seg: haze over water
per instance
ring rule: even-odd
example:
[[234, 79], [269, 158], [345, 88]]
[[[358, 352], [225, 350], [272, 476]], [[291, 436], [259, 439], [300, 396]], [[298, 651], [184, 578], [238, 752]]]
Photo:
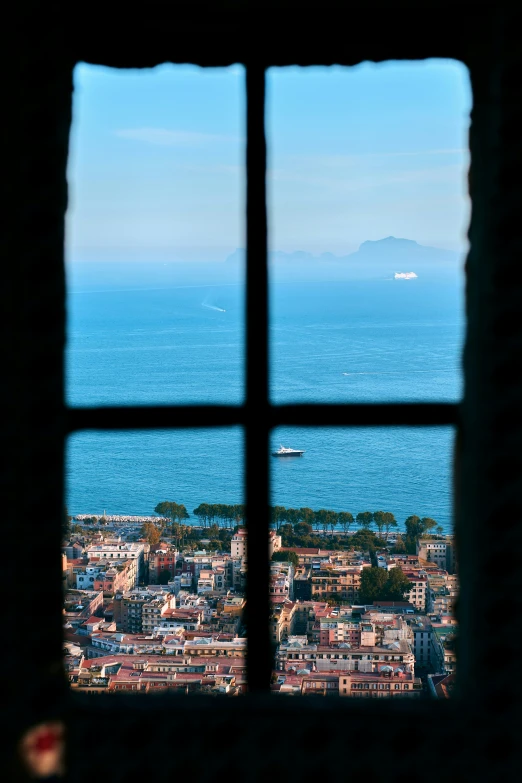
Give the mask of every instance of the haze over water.
[[[460, 357], [463, 337], [462, 282], [458, 275], [419, 274], [418, 280], [396, 281], [389, 274], [370, 279], [351, 279], [340, 266], [324, 264], [319, 272], [311, 266], [278, 268], [271, 278], [271, 391], [274, 402], [458, 401], [461, 394]], [[236, 268], [225, 264], [87, 264], [69, 265], [67, 399], [71, 405], [193, 403], [241, 403], [243, 394], [244, 289]], [[452, 435], [450, 428], [327, 428], [283, 428], [273, 433], [272, 443], [306, 450], [303, 458], [290, 460], [273, 459], [273, 504], [349, 511], [392, 510], [401, 525], [408, 514], [431, 515], [448, 530], [451, 522], [450, 470]], [[71, 438], [68, 453], [68, 501], [70, 513], [150, 514], [157, 502], [168, 499], [185, 504], [190, 513], [200, 503], [242, 503], [242, 435], [239, 429], [114, 433], [79, 433]]]

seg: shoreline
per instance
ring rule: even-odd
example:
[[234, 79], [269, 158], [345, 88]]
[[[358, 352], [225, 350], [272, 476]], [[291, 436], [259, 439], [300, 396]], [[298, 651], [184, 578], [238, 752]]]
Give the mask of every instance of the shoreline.
[[[97, 514], [78, 514], [72, 515], [72, 522], [79, 524], [84, 523], [85, 519], [97, 519], [97, 523], [88, 523], [82, 526], [92, 529], [111, 530], [117, 531], [118, 527], [132, 527], [141, 528], [143, 524], [163, 522], [170, 525], [171, 519], [157, 516], [119, 515], [104, 515], [109, 524], [102, 524], [98, 521], [105, 517]], [[350, 537], [366, 528], [356, 527], [351, 530], [329, 530], [325, 532], [323, 528], [312, 524], [313, 533], [325, 538], [340, 537]], [[210, 526], [205, 526], [198, 523], [193, 523], [189, 520], [184, 520], [183, 525], [203, 532], [208, 531]], [[397, 529], [386, 538], [387, 543], [395, 543], [397, 536], [406, 534], [404, 529]], [[227, 530], [232, 533], [234, 526], [230, 527], [218, 521], [214, 523], [219, 529]], [[444, 530], [442, 538], [453, 535], [453, 533]], [[274, 526], [270, 524], [270, 530], [278, 532]], [[373, 534], [379, 536], [378, 531], [370, 529]], [[436, 533], [432, 537], [439, 537]]]

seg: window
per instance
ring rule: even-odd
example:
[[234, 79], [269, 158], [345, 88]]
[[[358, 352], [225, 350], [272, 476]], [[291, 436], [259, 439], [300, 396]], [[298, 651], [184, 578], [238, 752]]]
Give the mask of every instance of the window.
[[[408, 424], [419, 419], [426, 424], [454, 423], [456, 416], [455, 407], [433, 404], [409, 405], [310, 405], [303, 408], [270, 406], [267, 399], [266, 272], [264, 265], [266, 245], [264, 202], [264, 143], [262, 131], [263, 73], [250, 70], [248, 75], [249, 97], [249, 137], [251, 144], [248, 161], [248, 216], [249, 264], [248, 311], [249, 315], [247, 356], [256, 356], [256, 367], [250, 362], [247, 369], [247, 405], [243, 408], [224, 407], [219, 409], [190, 408], [155, 409], [127, 412], [123, 409], [106, 412], [72, 411], [71, 420], [79, 430], [85, 422], [109, 429], [131, 420], [133, 427], [150, 427], [150, 421], [165, 422], [165, 426], [185, 426], [186, 415], [197, 426], [202, 420], [214, 426], [225, 418], [229, 422], [239, 423], [248, 426], [246, 455], [248, 502], [266, 510], [269, 479], [265, 459], [258, 456], [263, 447], [268, 445], [269, 427], [289, 421], [294, 424], [309, 423], [313, 419], [319, 427], [327, 423], [360, 424], [390, 423]], [[262, 533], [251, 531], [250, 579], [256, 583], [256, 592], [262, 594], [262, 585], [266, 583], [266, 566], [256, 560]], [[257, 667], [264, 659], [266, 665], [267, 635], [262, 628], [261, 613], [252, 648]], [[265, 679], [252, 675], [253, 688], [267, 687], [266, 670], [265, 665]], [[248, 415], [255, 405], [265, 413], [256, 421]], [[255, 600], [253, 592], [248, 601]]]

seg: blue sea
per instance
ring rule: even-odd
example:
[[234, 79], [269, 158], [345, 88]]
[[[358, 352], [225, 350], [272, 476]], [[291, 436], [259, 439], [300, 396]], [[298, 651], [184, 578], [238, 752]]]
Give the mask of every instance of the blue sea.
[[[72, 406], [181, 403], [241, 403], [244, 391], [244, 288], [239, 271], [224, 264], [80, 263], [68, 265], [68, 341], [66, 357], [66, 397]], [[290, 268], [273, 271], [270, 296], [271, 392], [274, 402], [458, 401], [462, 393], [461, 356], [464, 332], [463, 285], [461, 274], [419, 274], [418, 280], [396, 281], [392, 275], [363, 279], [350, 278], [341, 267], [323, 264], [320, 268]], [[272, 503], [278, 505], [351, 511], [392, 510], [400, 524], [410, 514], [433, 517], [449, 531], [451, 526], [451, 428], [281, 428], [273, 433], [272, 444], [306, 450], [302, 459], [272, 460]], [[68, 508], [71, 513], [150, 514], [159, 501], [170, 500], [185, 504], [190, 513], [200, 503], [239, 503], [243, 501], [242, 432], [237, 428], [184, 431], [78, 433], [70, 438], [67, 455]]]

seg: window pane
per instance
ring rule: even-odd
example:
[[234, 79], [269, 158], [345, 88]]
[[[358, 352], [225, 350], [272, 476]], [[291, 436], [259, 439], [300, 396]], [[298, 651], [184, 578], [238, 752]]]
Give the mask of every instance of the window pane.
[[69, 438], [67, 461], [69, 528], [64, 535], [65, 639], [65, 664], [72, 687], [97, 692], [136, 690], [149, 693], [171, 690], [184, 693], [207, 692], [222, 694], [242, 693], [246, 686], [246, 643], [243, 621], [246, 563], [243, 524], [243, 440], [240, 428], [193, 431], [168, 431], [117, 433], [82, 432]]
[[233, 252], [243, 241], [244, 80], [242, 67], [201, 71], [195, 67], [166, 65], [147, 71], [120, 71], [80, 64], [75, 71], [74, 117], [69, 168], [70, 201], [67, 221], [68, 342], [66, 356], [68, 403], [75, 405], [221, 402], [240, 403], [243, 397], [243, 264]]
[[463, 305], [463, 266], [469, 210], [466, 178], [468, 161], [467, 138], [471, 97], [468, 73], [462, 64], [449, 61], [429, 61], [422, 63], [365, 64], [354, 68], [271, 68], [268, 79], [269, 192], [272, 397], [274, 401], [340, 401], [457, 400], [461, 397], [460, 360], [464, 330]]
[[272, 491], [273, 542], [271, 591], [273, 641], [276, 648], [272, 689], [278, 693], [318, 693], [360, 697], [360, 690], [384, 691], [378, 697], [400, 696], [410, 698], [451, 695], [455, 670], [456, 606], [458, 583], [452, 523], [451, 473], [453, 432], [450, 428], [417, 429], [409, 428], [302, 428], [277, 428], [272, 439]]

